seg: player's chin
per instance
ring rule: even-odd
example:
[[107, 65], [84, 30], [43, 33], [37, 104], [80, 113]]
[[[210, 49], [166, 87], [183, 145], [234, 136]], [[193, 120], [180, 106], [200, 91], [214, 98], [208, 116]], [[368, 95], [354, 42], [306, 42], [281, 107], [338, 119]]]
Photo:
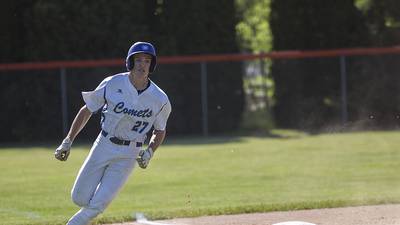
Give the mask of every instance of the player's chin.
[[149, 73], [148, 72], [144, 70], [138, 69], [137, 71], [136, 69], [136, 74], [140, 76], [145, 76]]

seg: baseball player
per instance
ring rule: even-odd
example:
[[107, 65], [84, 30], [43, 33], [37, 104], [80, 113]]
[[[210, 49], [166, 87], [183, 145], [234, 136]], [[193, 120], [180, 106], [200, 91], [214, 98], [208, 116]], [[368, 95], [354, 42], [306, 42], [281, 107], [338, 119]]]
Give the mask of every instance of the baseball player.
[[[85, 225], [104, 210], [115, 197], [131, 173], [136, 163], [143, 169], [147, 167], [155, 151], [163, 141], [166, 133], [167, 120], [171, 111], [171, 105], [167, 96], [156, 84], [149, 79], [149, 74], [155, 70], [156, 64], [156, 52], [154, 46], [147, 42], [136, 42], [130, 47], [126, 60], [126, 65], [128, 72], [118, 74], [105, 78], [94, 91], [82, 92], [83, 99], [86, 104], [78, 112], [67, 135], [55, 152], [55, 158], [62, 161], [66, 161], [69, 155], [72, 144], [75, 138], [85, 125], [93, 113], [102, 111], [101, 124], [101, 130], [78, 174], [71, 192], [72, 201], [82, 208], [68, 221], [67, 225]], [[147, 148], [142, 148], [147, 133], [152, 127], [154, 128]]]

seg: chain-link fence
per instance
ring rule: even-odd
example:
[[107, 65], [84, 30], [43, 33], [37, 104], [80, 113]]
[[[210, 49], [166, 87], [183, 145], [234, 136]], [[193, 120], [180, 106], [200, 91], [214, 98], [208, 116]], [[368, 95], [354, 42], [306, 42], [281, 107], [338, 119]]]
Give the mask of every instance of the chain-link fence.
[[[400, 50], [395, 48], [384, 49], [341, 50], [314, 52], [288, 52], [247, 55], [240, 54], [176, 57], [159, 57], [159, 64], [155, 73], [149, 77], [169, 95], [173, 108], [168, 127], [169, 135], [208, 135], [214, 133], [228, 133], [239, 130], [247, 130], [270, 129], [274, 126], [305, 129], [381, 128], [398, 127], [400, 119], [400, 75]], [[3, 106], [0, 119], [3, 128], [0, 142], [56, 139], [62, 137], [67, 131], [76, 113], [84, 103], [79, 92], [93, 89], [106, 77], [126, 70], [122, 60], [104, 60], [96, 63], [75, 62], [73, 63], [59, 62], [43, 64], [0, 64], [1, 92]], [[84, 130], [82, 136], [95, 136], [99, 130], [99, 119], [92, 119]]]

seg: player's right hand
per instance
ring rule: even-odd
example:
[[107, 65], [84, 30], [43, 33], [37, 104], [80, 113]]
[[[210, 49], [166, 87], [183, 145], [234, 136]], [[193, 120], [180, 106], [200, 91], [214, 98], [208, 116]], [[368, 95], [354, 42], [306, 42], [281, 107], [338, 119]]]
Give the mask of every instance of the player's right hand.
[[71, 145], [72, 145], [72, 141], [68, 138], [67, 138], [65, 139], [64, 139], [61, 145], [56, 149], [54, 154], [56, 159], [57, 159], [61, 161], [65, 161], [67, 160], [70, 153]]
[[145, 149], [147, 150], [140, 150], [137, 158], [136, 159], [138, 163], [139, 166], [143, 169], [144, 169], [148, 166], [149, 162], [152, 157], [154, 153], [152, 149], [150, 148]]

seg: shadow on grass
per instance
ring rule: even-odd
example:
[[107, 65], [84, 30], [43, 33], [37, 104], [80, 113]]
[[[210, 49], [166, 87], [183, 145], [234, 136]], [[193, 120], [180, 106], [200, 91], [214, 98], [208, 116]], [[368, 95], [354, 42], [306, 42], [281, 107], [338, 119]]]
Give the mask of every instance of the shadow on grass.
[[[47, 142], [26, 142], [6, 143], [0, 143], [0, 151], [3, 150], [24, 150], [22, 151], [30, 150], [34, 150], [39, 148], [42, 149], [46, 149], [55, 150], [61, 143], [59, 142], [51, 141]], [[85, 141], [77, 141], [77, 142], [73, 144], [73, 148], [81, 148], [90, 150], [92, 143], [92, 142], [83, 140]]]
[[221, 134], [213, 134], [206, 136], [193, 136], [187, 135], [175, 136], [167, 137], [163, 144], [170, 145], [191, 145], [195, 144], [197, 145], [206, 144], [221, 144], [229, 142], [230, 143], [240, 143], [245, 141], [245, 138], [256, 138], [263, 139], [270, 138], [289, 139], [302, 138], [309, 135], [308, 134], [300, 131], [292, 130], [274, 130], [267, 132], [233, 132]]
[[[270, 138], [289, 139], [302, 138], [308, 135], [307, 133], [301, 131], [293, 130], [282, 130], [276, 129], [268, 132], [260, 131], [247, 132], [241, 131], [229, 132], [218, 134], [209, 134], [208, 136], [194, 135], [179, 135], [167, 136], [163, 144], [164, 145], [193, 145], [212, 144], [235, 143], [240, 143], [245, 141], [245, 138], [259, 138], [261, 139]], [[37, 148], [41, 148], [55, 150], [61, 143], [56, 141], [52, 140], [47, 142], [27, 142], [5, 143], [0, 143], [0, 149], [26, 150], [32, 150]], [[92, 140], [86, 139], [82, 140], [78, 138], [73, 144], [73, 148], [90, 149], [95, 138]]]

